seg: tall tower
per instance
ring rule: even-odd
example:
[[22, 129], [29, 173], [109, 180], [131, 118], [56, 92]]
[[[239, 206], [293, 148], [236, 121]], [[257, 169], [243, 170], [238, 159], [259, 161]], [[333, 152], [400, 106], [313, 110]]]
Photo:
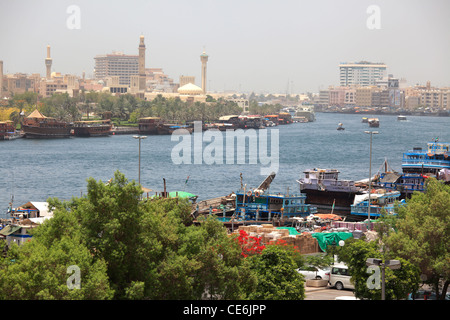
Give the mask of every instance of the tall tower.
[[202, 64], [202, 88], [204, 95], [206, 92], [206, 73], [207, 67], [208, 55], [207, 55], [204, 50], [202, 54], [200, 57]]
[[146, 50], [144, 42], [144, 37], [142, 34], [140, 37], [139, 52], [138, 65], [139, 85], [139, 91], [145, 91], [146, 87], [146, 83], [145, 64], [145, 52]]
[[3, 84], [3, 62], [4, 61], [0, 60], [0, 98], [2, 98]]
[[52, 60], [50, 56], [50, 47], [51, 46], [47, 45], [47, 58], [45, 59], [46, 71], [46, 78], [49, 79], [51, 78], [51, 72]]

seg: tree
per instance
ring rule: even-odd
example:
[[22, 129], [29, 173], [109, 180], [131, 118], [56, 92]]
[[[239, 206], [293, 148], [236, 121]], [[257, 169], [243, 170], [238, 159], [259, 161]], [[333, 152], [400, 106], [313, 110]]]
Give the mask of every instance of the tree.
[[[385, 260], [398, 259], [401, 263], [401, 268], [397, 270], [385, 269], [385, 296], [387, 300], [404, 299], [408, 294], [417, 290], [419, 281], [419, 269], [411, 263], [388, 252], [381, 252], [380, 245], [377, 241], [372, 241], [368, 242], [362, 239], [348, 239], [343, 247], [337, 247], [332, 251], [338, 255], [339, 260], [347, 264], [352, 281], [355, 287], [355, 296], [359, 298], [366, 299], [377, 300], [381, 299], [381, 290], [375, 288], [381, 284], [379, 278], [375, 279], [378, 283], [373, 282], [371, 277], [372, 273], [368, 272], [366, 261], [369, 258], [373, 258]], [[368, 282], [373, 283], [373, 287], [367, 284]]]
[[398, 208], [398, 218], [393, 227], [396, 231], [391, 233], [386, 239], [386, 244], [389, 249], [400, 257], [407, 259], [420, 268], [424, 282], [432, 285], [437, 295], [438, 299], [444, 299], [450, 280], [450, 189], [450, 185], [446, 185], [430, 177], [426, 184], [426, 193], [414, 193], [411, 198], [407, 200], [407, 205]]
[[[110, 288], [106, 270], [107, 266], [104, 260], [96, 260], [82, 241], [75, 217], [69, 213], [56, 210], [54, 217], [35, 229], [32, 240], [19, 247], [15, 243], [10, 247], [6, 256], [1, 260], [0, 269], [0, 299], [26, 300], [30, 299], [61, 300], [71, 299], [82, 300], [92, 299], [96, 300], [103, 299], [111, 299], [114, 291]], [[70, 275], [67, 270], [71, 266], [76, 266], [80, 271], [80, 289], [73, 289], [68, 286]]]
[[257, 278], [257, 285], [253, 292], [249, 294], [249, 299], [264, 300], [303, 300], [305, 292], [304, 285], [304, 278], [296, 270], [296, 265], [294, 261], [287, 251], [275, 245], [265, 247], [261, 254], [252, 256], [246, 259], [250, 265], [251, 270], [255, 271]]
[[243, 260], [240, 255], [241, 250], [234, 240], [227, 235], [226, 230], [220, 222], [212, 220], [198, 226], [192, 224], [191, 205], [187, 200], [175, 199], [153, 199], [144, 201], [140, 200], [141, 190], [135, 181], [129, 182], [122, 173], [117, 171], [112, 179], [107, 183], [89, 178], [87, 195], [81, 198], [75, 198], [66, 204], [53, 199], [51, 204], [70, 218], [70, 225], [61, 220], [57, 227], [47, 228], [46, 233], [50, 243], [59, 239], [58, 229], [66, 227], [75, 230], [95, 261], [105, 261], [107, 265], [107, 275], [114, 293], [114, 299], [203, 299], [237, 299], [246, 298], [256, 280], [247, 267], [243, 266]]

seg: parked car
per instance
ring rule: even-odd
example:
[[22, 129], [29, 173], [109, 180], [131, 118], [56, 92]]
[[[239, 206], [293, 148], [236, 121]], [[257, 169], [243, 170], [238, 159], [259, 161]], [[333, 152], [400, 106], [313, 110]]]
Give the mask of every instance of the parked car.
[[305, 280], [314, 279], [318, 279], [329, 280], [330, 270], [330, 268], [318, 268], [311, 266], [307, 266], [302, 268], [297, 269], [297, 273], [298, 272], [304, 276]]
[[[410, 300], [436, 300], [436, 293], [432, 291], [426, 290], [418, 290], [414, 295], [411, 293], [409, 294], [407, 299]], [[450, 294], [447, 293], [445, 297], [445, 300], [450, 300]]]
[[349, 272], [348, 267], [344, 264], [335, 264], [331, 266], [331, 271], [329, 277], [329, 282], [332, 287], [334, 287], [339, 290], [346, 289], [354, 289], [354, 285], [351, 281], [351, 275]]

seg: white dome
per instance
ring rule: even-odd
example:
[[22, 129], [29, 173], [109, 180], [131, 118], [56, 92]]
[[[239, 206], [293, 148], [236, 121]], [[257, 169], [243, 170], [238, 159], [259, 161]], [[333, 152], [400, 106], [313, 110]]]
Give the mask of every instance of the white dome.
[[191, 95], [195, 95], [202, 94], [203, 92], [202, 88], [199, 87], [191, 83], [189, 83], [183, 86], [178, 89], [178, 93], [183, 94]]

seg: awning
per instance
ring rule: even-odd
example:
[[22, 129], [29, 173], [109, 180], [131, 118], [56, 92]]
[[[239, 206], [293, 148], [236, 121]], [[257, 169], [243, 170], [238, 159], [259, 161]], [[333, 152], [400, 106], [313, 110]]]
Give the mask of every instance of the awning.
[[8, 236], [9, 235], [21, 229], [23, 227], [19, 226], [13, 226], [9, 225], [0, 230], [0, 235]]

